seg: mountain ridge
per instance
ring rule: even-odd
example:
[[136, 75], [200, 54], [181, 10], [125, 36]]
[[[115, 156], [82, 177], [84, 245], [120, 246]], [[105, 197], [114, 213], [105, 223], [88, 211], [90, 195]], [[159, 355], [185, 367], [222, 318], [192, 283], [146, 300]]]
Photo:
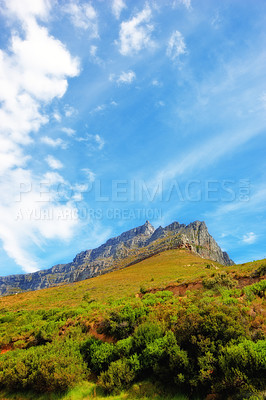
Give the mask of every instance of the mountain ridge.
[[0, 295], [4, 295], [16, 293], [24, 291], [36, 290], [87, 279], [110, 271], [116, 269], [130, 265], [151, 256], [156, 253], [174, 248], [184, 248], [196, 254], [201, 257], [212, 260], [224, 265], [230, 265], [234, 264], [226, 252], [223, 252], [208, 231], [206, 224], [202, 221], [195, 221], [187, 225], [174, 222], [164, 228], [159, 226], [156, 230], [148, 220], [143, 225], [129, 230], [115, 237], [109, 239], [103, 244], [97, 248], [83, 251], [77, 254], [74, 258], [72, 262], [65, 264], [58, 264], [50, 268], [32, 273], [0, 277]]

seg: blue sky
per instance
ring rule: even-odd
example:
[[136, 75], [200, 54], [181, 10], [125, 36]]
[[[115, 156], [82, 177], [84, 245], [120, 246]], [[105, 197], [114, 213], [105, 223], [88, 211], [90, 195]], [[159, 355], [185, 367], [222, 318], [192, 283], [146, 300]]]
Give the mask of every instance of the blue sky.
[[195, 0], [143, 1], [115, 0], [110, 1], [0, 0], [0, 188], [2, 194], [0, 200], [0, 275], [29, 272], [70, 261], [80, 251], [98, 246], [110, 237], [150, 220], [156, 227], [176, 221], [187, 223], [196, 220], [205, 220], [211, 234], [237, 263], [266, 257], [266, 229], [265, 224], [266, 202], [266, 69], [266, 6], [263, 0], [228, 1]]

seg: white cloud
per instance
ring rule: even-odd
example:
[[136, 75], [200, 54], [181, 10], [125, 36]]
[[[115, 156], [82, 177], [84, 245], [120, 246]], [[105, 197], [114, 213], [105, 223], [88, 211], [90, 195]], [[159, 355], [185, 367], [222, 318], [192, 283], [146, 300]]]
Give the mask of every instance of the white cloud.
[[28, 20], [34, 18], [32, 17], [37, 17], [44, 20], [48, 17], [51, 8], [51, 4], [50, 0], [22, 0], [24, 1], [18, 0], [10, 0], [3, 2], [5, 7], [4, 12], [5, 10], [9, 17], [14, 17], [19, 19], [24, 22], [28, 22]]
[[22, 266], [25, 272], [33, 272], [39, 269], [40, 265], [32, 252], [32, 245], [40, 247], [45, 243], [46, 239], [52, 239], [57, 238], [66, 240], [70, 239], [76, 226], [78, 225], [78, 220], [72, 217], [76, 210], [74, 206], [69, 202], [64, 206], [56, 204], [55, 199], [58, 193], [52, 189], [52, 185], [65, 182], [63, 178], [57, 173], [53, 172], [47, 173], [44, 176], [37, 179], [33, 175], [31, 171], [20, 168], [10, 170], [5, 173], [6, 178], [1, 184], [1, 189], [2, 193], [0, 205], [0, 235], [4, 250], [18, 265]]
[[50, 184], [48, 185], [54, 185], [60, 183], [67, 183], [63, 177], [57, 172], [48, 172], [44, 174], [44, 181], [46, 181]]
[[93, 45], [91, 45], [90, 48], [90, 55], [94, 57], [96, 56], [97, 48], [97, 46]]
[[85, 137], [80, 137], [76, 138], [77, 141], [82, 142], [87, 142], [87, 146], [92, 150], [96, 150], [96, 145], [98, 150], [102, 150], [103, 146], [104, 148], [105, 143], [104, 139], [98, 134], [94, 135], [90, 134], [86, 134]]
[[106, 107], [105, 104], [100, 104], [102, 105], [99, 105], [92, 110], [91, 113], [95, 113], [100, 112], [104, 110], [105, 110]]
[[61, 139], [60, 138], [54, 139], [51, 138], [47, 136], [44, 136], [43, 138], [42, 136], [40, 140], [42, 143], [55, 148], [58, 147], [62, 147], [60, 148], [65, 149], [67, 148], [67, 144]]
[[101, 150], [104, 146], [105, 142], [103, 138], [101, 138], [97, 133], [94, 137], [96, 142], [98, 145], [99, 150]]
[[119, 19], [120, 17], [120, 13], [121, 15], [122, 10], [126, 8], [126, 5], [123, 0], [113, 0], [112, 7], [112, 11], [114, 15], [117, 18], [115, 19]]
[[85, 172], [83, 173], [87, 176], [86, 177], [90, 183], [95, 181], [95, 177], [96, 177], [95, 173], [94, 173], [88, 168], [84, 168], [80, 171]]
[[188, 10], [191, 9], [191, 0], [174, 0], [173, 3], [173, 7], [176, 7], [178, 5], [184, 5]]
[[150, 7], [146, 6], [145, 8], [130, 20], [122, 22], [120, 27], [119, 40], [119, 44], [120, 46], [119, 50], [122, 55], [131, 55], [140, 51], [145, 48], [150, 48], [154, 46], [154, 43], [151, 38], [151, 34], [154, 29], [153, 25], [149, 24], [152, 14]]
[[45, 159], [50, 168], [55, 169], [59, 169], [63, 168], [63, 163], [62, 165], [61, 161], [57, 160], [57, 159], [50, 155], [48, 155]]
[[130, 70], [131, 71], [125, 72], [124, 71], [118, 76], [114, 76], [116, 75], [112, 74], [109, 76], [109, 80], [114, 81], [119, 84], [129, 84], [133, 82], [136, 78], [136, 75], [134, 71]]
[[61, 122], [62, 118], [60, 114], [58, 112], [54, 112], [53, 116], [54, 118], [57, 122]]
[[67, 134], [67, 136], [68, 136], [70, 137], [75, 135], [76, 131], [71, 128], [66, 127], [62, 127], [64, 128], [61, 128], [61, 131]]
[[180, 57], [180, 55], [183, 55], [187, 53], [186, 46], [184, 39], [182, 35], [179, 31], [175, 30], [172, 34], [168, 42], [166, 53], [169, 58], [174, 61]]
[[251, 244], [255, 243], [256, 239], [257, 241], [257, 236], [254, 232], [251, 232], [247, 233], [247, 234], [243, 236], [243, 242], [247, 244]]
[[162, 83], [156, 79], [155, 78], [152, 82], [152, 86], [159, 87], [163, 86], [162, 85]]
[[89, 3], [79, 4], [79, 2], [71, 1], [66, 5], [64, 9], [67, 14], [69, 14], [71, 21], [75, 27], [83, 29], [89, 31], [92, 38], [98, 38], [98, 31], [97, 14], [93, 6]]
[[65, 115], [67, 118], [71, 117], [77, 113], [77, 110], [73, 107], [69, 105], [65, 105], [64, 110]]
[[95, 45], [91, 45], [90, 48], [89, 52], [92, 60], [95, 64], [102, 65], [104, 65], [104, 61], [99, 57], [98, 57], [97, 53], [98, 47]]

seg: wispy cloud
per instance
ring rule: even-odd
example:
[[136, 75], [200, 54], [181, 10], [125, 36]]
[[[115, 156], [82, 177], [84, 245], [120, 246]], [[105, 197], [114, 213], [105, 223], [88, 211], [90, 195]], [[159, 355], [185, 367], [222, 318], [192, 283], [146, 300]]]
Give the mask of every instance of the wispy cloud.
[[125, 56], [129, 56], [139, 52], [141, 50], [146, 48], [150, 48], [154, 46], [154, 42], [151, 38], [151, 34], [154, 29], [153, 25], [150, 22], [152, 16], [152, 12], [149, 6], [146, 6], [145, 8], [130, 20], [122, 22], [120, 27], [119, 40], [119, 50], [121, 54]]
[[113, 74], [110, 75], [109, 78], [110, 81], [114, 81], [118, 84], [129, 84], [133, 82], [136, 78], [136, 75], [134, 71], [130, 70], [131, 71], [125, 72], [124, 71], [118, 76], [117, 76]]
[[84, 137], [80, 137], [76, 138], [77, 141], [82, 142], [87, 142], [87, 146], [91, 149], [89, 150], [102, 150], [105, 144], [105, 142], [103, 138], [98, 134], [94, 135], [90, 134], [86, 134]]
[[63, 165], [60, 160], [57, 159], [50, 155], [48, 155], [45, 159], [50, 168], [55, 169], [59, 169], [63, 168]]
[[61, 128], [61, 131], [65, 133], [70, 137], [74, 135], [75, 135], [76, 131], [74, 129], [66, 127], [62, 127], [64, 128]]
[[185, 54], [187, 53], [186, 46], [183, 35], [178, 31], [177, 30], [172, 33], [172, 34], [168, 42], [166, 53], [169, 58], [173, 61], [174, 61], [178, 60], [180, 56]]
[[243, 242], [247, 244], [251, 244], [255, 243], [257, 239], [257, 235], [253, 232], [250, 232], [246, 234], [243, 237]]
[[112, 5], [112, 11], [117, 20], [118, 18], [119, 20], [122, 10], [126, 8], [126, 5], [124, 1], [122, 0], [113, 0]]
[[246, 201], [242, 201], [238, 199], [227, 204], [222, 204], [218, 206], [215, 210], [208, 212], [208, 216], [215, 218], [221, 218], [225, 217], [230, 213], [234, 214], [243, 215], [249, 214], [250, 215], [255, 212], [262, 211], [266, 211], [266, 205], [265, 201], [266, 195], [266, 185], [262, 185], [256, 189], [249, 197]]
[[106, 106], [105, 104], [102, 104], [97, 106], [89, 113], [97, 113], [105, 110]]
[[93, 62], [98, 65], [100, 66], [104, 65], [104, 60], [100, 58], [97, 54], [98, 48], [96, 45], [91, 45], [90, 48], [89, 53]]
[[191, 0], [174, 0], [173, 3], [173, 7], [176, 7], [178, 5], [184, 5], [188, 10], [191, 9]]
[[66, 117], [68, 118], [73, 116], [77, 114], [77, 110], [73, 107], [67, 104], [64, 107], [64, 112]]
[[93, 6], [89, 3], [80, 4], [77, 2], [71, 1], [64, 7], [64, 11], [69, 15], [72, 22], [75, 27], [83, 29], [89, 32], [92, 38], [98, 38], [98, 29], [97, 14]]
[[85, 175], [89, 182], [93, 182], [95, 181], [95, 177], [96, 177], [95, 173], [92, 172], [91, 169], [87, 168], [83, 168], [82, 171]]
[[67, 143], [66, 143], [60, 138], [54, 139], [47, 136], [44, 136], [43, 138], [42, 136], [40, 140], [42, 143], [55, 148], [57, 147], [61, 147], [62, 149], [66, 149], [67, 147]]
[[221, 157], [229, 152], [234, 152], [234, 150], [252, 138], [263, 133], [263, 125], [259, 127], [247, 127], [242, 129], [237, 132], [227, 132], [211, 139], [207, 139], [202, 145], [198, 145], [182, 157], [181, 156], [177, 162], [173, 162], [164, 168], [158, 171], [155, 178], [151, 180], [150, 184], [153, 186], [157, 184], [158, 181], [164, 181], [165, 183], [169, 180], [181, 176], [185, 178], [195, 167], [197, 170], [205, 168], [221, 158]]

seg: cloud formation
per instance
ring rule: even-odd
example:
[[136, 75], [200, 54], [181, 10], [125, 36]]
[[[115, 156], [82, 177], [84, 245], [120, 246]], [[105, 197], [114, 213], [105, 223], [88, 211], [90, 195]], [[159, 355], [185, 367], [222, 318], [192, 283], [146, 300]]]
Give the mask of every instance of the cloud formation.
[[178, 31], [177, 30], [172, 33], [172, 34], [168, 42], [166, 53], [169, 58], [173, 61], [178, 60], [180, 56], [185, 54], [187, 53], [186, 46], [183, 35]]
[[41, 143], [42, 143], [49, 146], [54, 148], [59, 147], [63, 149], [65, 149], [67, 148], [67, 144], [60, 138], [54, 139], [47, 136], [45, 136], [41, 138]]
[[136, 78], [136, 75], [134, 71], [130, 70], [128, 72], [124, 72], [124, 71], [118, 76], [116, 76], [113, 74], [110, 75], [109, 80], [114, 81], [118, 84], [129, 84], [133, 82]]
[[126, 8], [126, 5], [124, 1], [122, 0], [113, 0], [112, 7], [112, 11], [117, 20], [118, 18], [119, 20], [122, 10]]
[[51, 169], [59, 169], [63, 168], [63, 164], [57, 159], [50, 155], [48, 155], [45, 159], [47, 163]]
[[243, 242], [247, 244], [251, 244], [255, 243], [257, 239], [257, 235], [253, 232], [250, 232], [246, 234], [243, 237]]
[[152, 16], [152, 12], [149, 6], [146, 6], [144, 9], [131, 19], [127, 21], [122, 22], [120, 27], [119, 40], [119, 50], [122, 55], [127, 56], [133, 55], [143, 49], [153, 47], [154, 43], [151, 38], [151, 34], [154, 29], [153, 25], [150, 22]]
[[98, 38], [98, 29], [97, 14], [95, 10], [91, 4], [87, 3], [79, 4], [79, 2], [71, 1], [65, 6], [64, 10], [70, 17], [72, 24], [77, 28], [85, 30], [89, 32], [91, 38]]
[[[8, 51], [0, 50], [0, 170], [1, 180], [0, 189], [5, 195], [0, 198], [0, 236], [5, 252], [28, 273], [38, 268], [38, 264], [29, 248], [34, 244], [40, 246], [44, 239], [57, 237], [65, 239], [70, 237], [77, 222], [73, 220], [62, 220], [56, 224], [51, 220], [47, 219], [28, 217], [25, 212], [31, 210], [37, 213], [46, 210], [53, 210], [55, 217], [62, 208], [57, 202], [56, 194], [53, 187], [49, 188], [51, 197], [49, 202], [39, 203], [40, 183], [45, 175], [36, 175], [28, 166], [28, 160], [35, 161], [32, 156], [27, 155], [26, 146], [34, 142], [32, 132], [37, 133], [41, 126], [49, 122], [49, 117], [44, 110], [44, 106], [51, 103], [53, 99], [62, 97], [68, 88], [67, 78], [77, 76], [79, 72], [79, 60], [73, 57], [62, 43], [49, 34], [48, 30], [37, 22], [37, 19], [48, 20], [51, 6], [48, 0], [23, 1], [15, 0], [7, 0], [2, 3], [2, 10], [8, 22], [19, 21], [21, 26], [21, 31], [11, 31], [10, 45]], [[50, 157], [47, 161], [52, 168], [61, 168], [61, 162]], [[23, 199], [14, 200], [21, 191], [25, 191]], [[55, 141], [54, 144], [63, 146], [62, 142]], [[73, 207], [69, 202], [66, 207]]]

